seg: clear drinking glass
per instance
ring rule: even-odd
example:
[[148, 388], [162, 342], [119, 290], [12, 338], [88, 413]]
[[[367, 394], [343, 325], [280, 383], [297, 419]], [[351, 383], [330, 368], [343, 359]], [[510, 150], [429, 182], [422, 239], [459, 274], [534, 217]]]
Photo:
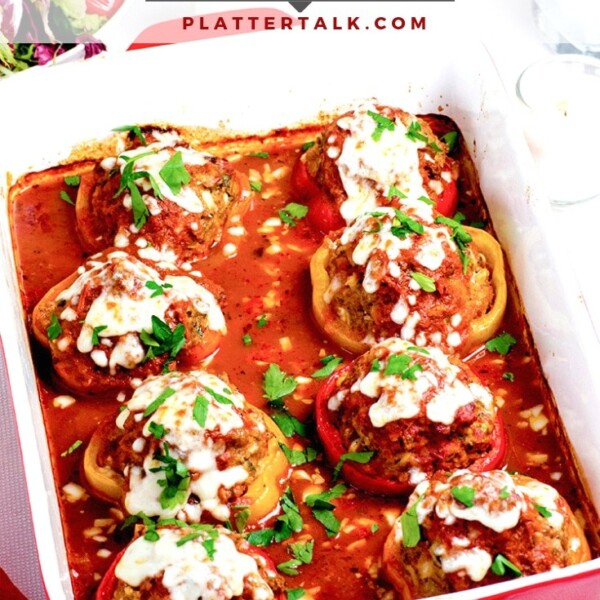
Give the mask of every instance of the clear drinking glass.
[[526, 68], [517, 82], [517, 95], [522, 103], [525, 133], [539, 172], [541, 182], [549, 199], [555, 204], [568, 204], [600, 197], [600, 60], [589, 56], [559, 54], [535, 63]]

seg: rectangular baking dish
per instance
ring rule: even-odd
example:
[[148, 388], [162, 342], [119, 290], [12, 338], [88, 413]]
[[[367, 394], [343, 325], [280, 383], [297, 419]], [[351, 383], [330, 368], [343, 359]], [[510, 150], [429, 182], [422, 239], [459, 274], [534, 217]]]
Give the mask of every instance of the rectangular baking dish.
[[[8, 184], [26, 171], [43, 169], [66, 158], [75, 144], [88, 139], [104, 137], [114, 125], [162, 121], [251, 132], [264, 131], [312, 119], [321, 111], [334, 111], [355, 100], [376, 97], [383, 103], [419, 113], [441, 112], [455, 119], [464, 134], [479, 172], [482, 190], [497, 233], [510, 261], [544, 370], [594, 505], [600, 510], [600, 422], [597, 417], [600, 394], [600, 379], [591, 362], [600, 354], [600, 347], [571, 270], [564, 264], [549, 207], [536, 193], [530, 157], [520, 132], [513, 127], [506, 98], [484, 47], [477, 43], [435, 42], [362, 32], [359, 44], [353, 32], [337, 32], [333, 54], [320, 32], [272, 31], [245, 36], [163, 47], [25, 73], [2, 83], [4, 119], [0, 152], [0, 186], [3, 284], [0, 305], [8, 307], [1, 325], [44, 583], [50, 599], [73, 598], [50, 462], [17, 284], [6, 208]], [[495, 595], [550, 580], [579, 576], [600, 569], [600, 558], [575, 567], [453, 595], [464, 599]]]

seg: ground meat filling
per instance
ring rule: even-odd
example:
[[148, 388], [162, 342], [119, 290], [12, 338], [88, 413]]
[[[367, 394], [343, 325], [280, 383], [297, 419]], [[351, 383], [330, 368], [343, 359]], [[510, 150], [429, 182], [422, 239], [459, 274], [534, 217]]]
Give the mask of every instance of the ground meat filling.
[[586, 540], [566, 502], [552, 487], [525, 476], [496, 471], [475, 474], [469, 471], [459, 471], [452, 474], [437, 473], [431, 480], [422, 482], [411, 495], [407, 509], [415, 511], [419, 525], [419, 542], [413, 547], [405, 547], [407, 521], [397, 520], [390, 536], [399, 549], [398, 558], [406, 565], [420, 565], [429, 574], [419, 581], [412, 566], [406, 571], [413, 580], [411, 586], [416, 595], [430, 595], [473, 588], [516, 577], [539, 573], [581, 562], [589, 557]]
[[490, 452], [495, 441], [496, 411], [492, 395], [464, 363], [433, 348], [417, 348], [399, 339], [391, 339], [375, 346], [355, 361], [351, 369], [343, 373], [337, 382], [336, 393], [329, 399], [328, 406], [335, 427], [340, 432], [344, 448], [351, 452], [373, 451], [375, 456], [366, 464], [360, 466], [368, 473], [396, 481], [407, 482], [414, 485], [437, 470], [451, 470], [467, 467]]
[[[186, 374], [174, 373], [148, 379], [134, 394], [115, 422], [111, 420], [105, 424], [104, 444], [97, 460], [99, 467], [105, 466], [122, 475], [126, 483], [124, 507], [131, 515], [141, 511], [149, 516], [176, 517], [187, 522], [199, 522], [207, 511], [217, 520], [226, 521], [230, 515], [229, 506], [242, 497], [260, 472], [261, 462], [267, 455], [269, 442], [272, 437], [259, 413], [248, 406], [243, 396], [229, 383], [220, 377], [201, 371], [192, 371]], [[165, 489], [165, 481], [171, 489]]]
[[246, 600], [270, 600], [283, 592], [283, 580], [275, 571], [271, 562], [237, 534], [218, 526], [199, 529], [170, 526], [158, 526], [153, 530], [151, 541], [140, 535], [133, 541], [115, 567], [116, 585], [112, 600], [166, 600], [173, 598], [196, 600], [207, 598]]
[[404, 201], [400, 209], [384, 208], [361, 216], [348, 227], [332, 234], [329, 239], [329, 258], [326, 268], [330, 282], [324, 298], [337, 318], [360, 339], [370, 343], [396, 335], [419, 345], [431, 344], [447, 350], [459, 348], [466, 339], [469, 323], [485, 314], [492, 304], [494, 293], [485, 259], [472, 242], [458, 248], [452, 228], [442, 222], [437, 222], [432, 208], [424, 203]]
[[[367, 103], [344, 115], [331, 124], [303, 157], [308, 172], [339, 207], [343, 218], [349, 223], [362, 213], [380, 206], [396, 206], [400, 195], [414, 199], [424, 196], [434, 202], [440, 198], [445, 187], [458, 178], [458, 163], [448, 156], [448, 145], [435, 135], [426, 121], [400, 109]], [[397, 188], [398, 194], [389, 193], [392, 188]]]
[[48, 335], [50, 348], [57, 370], [66, 383], [76, 389], [91, 391], [130, 387], [131, 380], [154, 374], [175, 361], [188, 357], [205, 355], [213, 350], [212, 346], [227, 330], [221, 307], [225, 300], [222, 289], [197, 273], [186, 272], [166, 264], [157, 264], [136, 258], [121, 250], [112, 249], [89, 259], [55, 297], [42, 300], [33, 317], [45, 322], [35, 327], [37, 335]]
[[[94, 183], [88, 188], [84, 186], [81, 193], [86, 193], [86, 210], [78, 210], [78, 220], [84, 244], [89, 251], [96, 251], [109, 246], [125, 247], [135, 244], [140, 255], [157, 260], [173, 253], [183, 261], [204, 256], [221, 238], [223, 227], [232, 208], [238, 204], [241, 190], [237, 175], [227, 160], [193, 150], [175, 134], [161, 134], [156, 140], [150, 133], [145, 147], [138, 140], [136, 145], [115, 157], [104, 159], [96, 168], [92, 176]], [[134, 183], [139, 193], [139, 201], [134, 196], [130, 186], [122, 188], [127, 165], [133, 165]]]

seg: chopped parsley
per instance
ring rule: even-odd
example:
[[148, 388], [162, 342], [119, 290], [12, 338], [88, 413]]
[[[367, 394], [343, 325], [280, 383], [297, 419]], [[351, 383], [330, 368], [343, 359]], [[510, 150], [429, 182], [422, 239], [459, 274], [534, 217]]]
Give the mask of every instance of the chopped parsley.
[[159, 171], [159, 175], [167, 185], [174, 195], [178, 195], [180, 192], [183, 185], [187, 185], [191, 181], [191, 176], [184, 165], [182, 151], [177, 151]]
[[173, 287], [172, 284], [167, 283], [161, 284], [154, 281], [147, 281], [144, 286], [153, 292], [150, 297], [153, 298], [164, 294], [164, 290]]
[[238, 533], [243, 533], [250, 515], [250, 511], [248, 506], [240, 506], [238, 507], [234, 507], [238, 509], [235, 515], [235, 523], [236, 529]]
[[402, 379], [407, 379], [411, 381], [416, 381], [416, 373], [423, 370], [422, 366], [416, 362], [411, 365], [411, 357], [405, 354], [393, 354], [388, 357], [388, 361], [384, 373], [385, 376], [394, 375], [400, 375]]
[[502, 374], [502, 379], [506, 380], [510, 382], [514, 382], [515, 378], [513, 373], [511, 372], [506, 372]]
[[67, 203], [74, 206], [76, 204], [75, 203], [66, 191], [62, 190], [59, 195], [61, 200], [62, 200]]
[[332, 488], [324, 492], [306, 495], [305, 504], [311, 508], [333, 510], [336, 505], [331, 504], [330, 500], [340, 498], [346, 490], [346, 486], [342, 484], [337, 484]]
[[151, 415], [170, 397], [176, 393], [174, 389], [170, 387], [166, 387], [152, 403], [148, 405], [143, 414], [144, 419], [145, 418]]
[[314, 141], [308, 141], [303, 144], [301, 148], [303, 152], [305, 152], [314, 146], [316, 142]]
[[377, 523], [373, 523], [371, 526], [370, 530], [373, 534], [377, 533], [379, 529], [379, 525]]
[[292, 466], [297, 466], [311, 462], [317, 457], [317, 451], [313, 448], [309, 447], [304, 450], [298, 450], [292, 449], [279, 441], [279, 446], [289, 462]]
[[52, 313], [50, 320], [50, 324], [47, 329], [47, 335], [49, 340], [54, 340], [58, 338], [62, 333], [62, 328], [56, 314]]
[[325, 378], [329, 376], [334, 372], [336, 367], [344, 361], [341, 357], [337, 357], [333, 355], [329, 355], [324, 357], [320, 361], [324, 366], [311, 374], [311, 377], [315, 379], [320, 379]]
[[475, 489], [469, 486], [453, 486], [451, 490], [452, 496], [461, 503], [465, 506], [469, 508], [474, 506]]
[[263, 183], [259, 182], [250, 181], [249, 185], [251, 190], [257, 192], [261, 192], [262, 190], [262, 184]]
[[162, 439], [164, 436], [166, 431], [162, 424], [158, 424], [151, 420], [148, 425], [148, 429], [155, 439]]
[[192, 541], [196, 539], [202, 535], [200, 532], [195, 532], [182, 536], [176, 543], [176, 547], [180, 547], [187, 543], [187, 542]]
[[100, 343], [99, 334], [101, 332], [105, 330], [109, 326], [105, 325], [100, 325], [93, 328], [91, 340], [93, 345], [97, 345]]
[[257, 326], [259, 329], [262, 328], [266, 327], [268, 324], [267, 316], [263, 314], [257, 320]]
[[427, 356], [431, 353], [425, 348], [414, 346], [410, 346], [406, 348], [407, 351], [411, 351], [420, 353]]
[[437, 291], [436, 285], [434, 279], [422, 273], [416, 272], [411, 272], [411, 278], [416, 281], [422, 290], [428, 293], [432, 293]]
[[313, 561], [314, 540], [308, 541], [310, 542], [290, 544], [288, 548], [294, 558], [290, 560], [277, 565], [277, 569], [281, 572], [288, 575], [298, 575], [297, 568], [304, 564], [309, 564]]
[[287, 204], [284, 208], [279, 210], [278, 214], [281, 220], [292, 227], [296, 227], [297, 223], [296, 221], [305, 217], [308, 213], [308, 207], [302, 204], [292, 202]]
[[499, 494], [499, 498], [503, 500], [508, 498], [510, 497], [510, 493], [506, 485], [501, 490]]
[[277, 364], [271, 363], [263, 375], [263, 383], [264, 397], [268, 400], [271, 405], [280, 409], [283, 405], [283, 398], [293, 392], [297, 386], [297, 382], [295, 378], [282, 371]]
[[158, 452], [154, 455], [154, 459], [162, 463], [162, 466], [152, 468], [148, 469], [153, 473], [164, 472], [164, 478], [157, 481], [158, 485], [163, 488], [159, 497], [160, 506], [164, 510], [170, 510], [185, 503], [187, 499], [190, 482], [190, 476], [187, 467], [181, 462], [169, 454], [169, 445], [165, 442], [163, 443], [164, 455]]
[[152, 326], [152, 334], [142, 330], [140, 334], [140, 339], [148, 347], [145, 360], [152, 359], [168, 352], [171, 359], [177, 355], [184, 345], [186, 340], [185, 335], [185, 327], [182, 323], [177, 324], [173, 330], [164, 321], [152, 314], [151, 320]]
[[61, 453], [60, 457], [65, 457], [71, 454], [75, 451], [83, 444], [82, 440], [76, 440], [68, 449]]
[[381, 369], [381, 364], [379, 360], [378, 359], [374, 359], [372, 363], [370, 371], [373, 372], [379, 372]]
[[72, 187], [76, 187], [80, 185], [80, 176], [78, 175], [74, 175], [70, 176], [66, 176], [64, 179], [64, 183], [68, 186]]
[[[204, 384], [205, 391], [217, 402], [221, 404], [228, 405], [232, 405], [233, 401], [228, 397], [218, 393]], [[230, 390], [226, 390], [226, 393], [232, 391]]]
[[435, 141], [429, 141], [427, 145], [435, 151], [433, 152], [441, 152], [442, 150], [443, 149], [439, 147]]
[[244, 346], [249, 346], [252, 342], [252, 337], [248, 334], [246, 334], [242, 336], [242, 342]]
[[205, 550], [210, 561], [214, 560], [215, 550], [215, 543], [214, 539], [210, 538], [203, 540], [201, 543]]
[[284, 410], [281, 410], [271, 415], [271, 417], [286, 437], [292, 437], [296, 434], [302, 436], [306, 436], [306, 427], [301, 421]]
[[290, 538], [293, 533], [297, 533], [301, 531], [303, 526], [303, 520], [290, 488], [288, 487], [280, 499], [280, 505], [284, 514], [277, 517], [273, 528], [264, 529], [253, 532], [247, 535], [247, 541], [254, 546], [262, 547], [267, 546], [274, 541], [278, 543]]
[[448, 148], [448, 152], [452, 152], [456, 146], [458, 139], [458, 132], [454, 131], [451, 131], [442, 136], [441, 139], [443, 141], [447, 144]]
[[290, 560], [280, 563], [276, 565], [277, 570], [287, 575], [294, 576], [299, 574], [297, 568], [302, 565], [301, 561], [297, 559], [290, 559]]
[[360, 464], [367, 464], [371, 460], [374, 455], [374, 451], [364, 451], [362, 452], [351, 452], [342, 454], [340, 458], [333, 471], [333, 480], [336, 481], [346, 461], [356, 462]]
[[502, 355], [507, 355], [515, 344], [516, 344], [516, 340], [513, 336], [506, 332], [503, 333], [490, 340], [486, 342], [485, 346], [488, 351], [492, 352], [496, 352]]
[[382, 135], [384, 131], [395, 131], [395, 125], [394, 121], [378, 113], [371, 111], [367, 111], [367, 114], [375, 121], [376, 127], [371, 136], [373, 140], [377, 142], [381, 140]]
[[386, 198], [390, 199], [394, 197], [401, 199], [407, 198], [407, 197], [400, 189], [393, 185], [391, 185], [389, 189]]
[[541, 505], [535, 504], [534, 505], [534, 506], [538, 513], [542, 516], [546, 518], [550, 518], [552, 516], [552, 512], [547, 508]]
[[500, 576], [508, 575], [514, 577], [518, 577], [522, 576], [522, 573], [517, 566], [510, 561], [502, 554], [497, 554], [492, 563], [491, 568], [492, 572], [497, 575]]
[[248, 156], [253, 157], [265, 159], [269, 158], [269, 153], [265, 151], [261, 151], [259, 152], [254, 152], [249, 154]]
[[407, 235], [415, 233], [420, 235], [424, 233], [424, 228], [422, 224], [407, 215], [398, 209], [394, 209], [395, 213], [395, 217], [392, 221], [392, 226], [390, 230], [393, 235], [401, 239], [405, 239]]
[[420, 526], [418, 521], [417, 508], [423, 497], [422, 495], [412, 506], [401, 515], [400, 520], [403, 538], [402, 542], [405, 547], [411, 548], [417, 545], [421, 538]]
[[431, 206], [435, 206], [436, 203], [428, 197], [423, 195], [421, 196], [420, 196], [416, 199], [427, 204]]
[[305, 590], [302, 588], [294, 588], [286, 591], [287, 596], [287, 600], [300, 600], [305, 594]]
[[130, 132], [134, 134], [145, 147], [147, 142], [144, 136], [140, 127], [136, 125], [130, 126], [132, 125], [127, 125], [114, 128], [113, 127], [112, 131], [119, 132]]
[[411, 122], [405, 135], [409, 139], [414, 142], [418, 141], [428, 142], [428, 138], [422, 132], [421, 134], [422, 128], [421, 124], [417, 121]]
[[[461, 224], [461, 221], [465, 218], [458, 212], [454, 219], [442, 216], [438, 216], [435, 220], [436, 223], [444, 224], [451, 228], [452, 232], [451, 236], [457, 246], [458, 252], [463, 268], [463, 273], [466, 273], [469, 258], [466, 253], [466, 245], [472, 241], [472, 237], [464, 228]], [[460, 216], [464, 218], [460, 219], [456, 219]]]
[[201, 428], [205, 428], [208, 413], [209, 401], [206, 397], [199, 395], [196, 396], [193, 408], [193, 417], [196, 422]]

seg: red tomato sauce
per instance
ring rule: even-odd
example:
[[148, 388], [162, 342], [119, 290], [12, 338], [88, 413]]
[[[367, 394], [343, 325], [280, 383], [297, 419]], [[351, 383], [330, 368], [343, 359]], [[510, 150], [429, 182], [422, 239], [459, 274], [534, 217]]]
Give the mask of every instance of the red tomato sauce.
[[[251, 404], [266, 406], [261, 378], [270, 363], [277, 363], [286, 373], [307, 378], [285, 402], [290, 412], [308, 424], [309, 438], [288, 439], [288, 444], [300, 448], [309, 445], [320, 451], [316, 461], [294, 468], [289, 484], [304, 520], [304, 530], [282, 544], [273, 544], [265, 549], [277, 565], [292, 558], [285, 548], [289, 542], [315, 540], [313, 563], [299, 567], [299, 576], [285, 575], [287, 589], [304, 588], [310, 597], [355, 600], [380, 597], [392, 587], [380, 579], [381, 549], [394, 519], [405, 506], [405, 499], [373, 496], [350, 488], [336, 503], [335, 515], [341, 523], [340, 534], [330, 538], [302, 501], [306, 494], [330, 489], [332, 469], [324, 463], [312, 421], [312, 407], [320, 382], [309, 377], [321, 366], [319, 359], [332, 353], [351, 359], [325, 338], [314, 322], [311, 308], [310, 259], [322, 238], [311, 230], [306, 219], [299, 220], [296, 227], [268, 225], [291, 199], [290, 176], [302, 144], [291, 134], [288, 142], [271, 147], [258, 140], [256, 150], [269, 150], [269, 158], [243, 157], [233, 164], [252, 181], [261, 175], [262, 191], [252, 195], [251, 207], [244, 219], [245, 235], [238, 237], [227, 235], [197, 267], [225, 289], [228, 300], [224, 311], [229, 331], [208, 370], [227, 374]], [[518, 340], [507, 357], [481, 349], [468, 362], [503, 403], [501, 409], [508, 433], [508, 468], [536, 478], [555, 486], [574, 510], [586, 515], [589, 531], [595, 518], [578, 482], [546, 382], [542, 374], [512, 279], [509, 275], [509, 302], [502, 328]], [[119, 531], [119, 512], [88, 494], [75, 502], [63, 489], [69, 483], [83, 485], [79, 469], [86, 444], [95, 428], [107, 415], [116, 415], [118, 403], [113, 397], [80, 398], [64, 409], [56, 405], [56, 397], [67, 393], [53, 377], [50, 357], [32, 338], [32, 349], [62, 518], [73, 587], [78, 600], [92, 597], [98, 582], [128, 538]], [[60, 181], [26, 187], [13, 196], [11, 211], [15, 249], [25, 315], [29, 322], [33, 307], [50, 287], [69, 275], [83, 262], [84, 255], [77, 238], [74, 207], [59, 199], [62, 190], [74, 197], [74, 191]], [[485, 207], [471, 203], [458, 208], [467, 214], [467, 223], [488, 219]], [[226, 258], [222, 250], [229, 243], [235, 244], [237, 255]], [[536, 430], [544, 422], [535, 416], [540, 404], [548, 423]], [[77, 440], [84, 442], [70, 454], [61, 456]], [[247, 346], [242, 339], [247, 334], [252, 340]], [[263, 526], [271, 526], [274, 515]]]

